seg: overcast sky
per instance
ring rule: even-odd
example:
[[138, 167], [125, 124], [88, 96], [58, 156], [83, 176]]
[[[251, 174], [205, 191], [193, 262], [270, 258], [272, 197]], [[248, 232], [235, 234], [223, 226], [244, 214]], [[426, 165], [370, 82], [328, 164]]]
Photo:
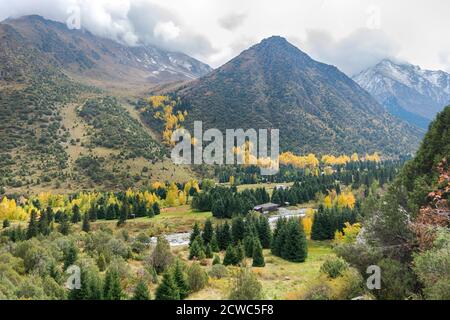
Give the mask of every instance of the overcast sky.
[[281, 35], [317, 60], [335, 65], [351, 76], [387, 57], [409, 62], [427, 69], [439, 69], [450, 71], [450, 1], [446, 0], [235, 0], [15, 0], [0, 0], [0, 19], [29, 14], [40, 14], [47, 18], [65, 22], [79, 10], [81, 18], [81, 26], [98, 35], [112, 38], [129, 44], [152, 43], [168, 49], [186, 52], [216, 68], [250, 46], [271, 35]]

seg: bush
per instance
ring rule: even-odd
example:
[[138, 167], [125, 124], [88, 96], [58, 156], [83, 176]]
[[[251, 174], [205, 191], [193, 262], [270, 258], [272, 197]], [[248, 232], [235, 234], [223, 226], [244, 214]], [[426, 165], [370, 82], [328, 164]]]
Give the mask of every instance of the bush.
[[348, 300], [364, 295], [364, 280], [361, 275], [356, 269], [352, 268], [348, 268], [342, 272], [341, 276], [331, 281], [332, 291], [332, 300]]
[[224, 265], [220, 264], [216, 264], [212, 266], [210, 271], [209, 272], [210, 277], [218, 279], [220, 279], [228, 276], [228, 270]]
[[330, 286], [327, 282], [320, 281], [312, 284], [308, 287], [305, 293], [302, 297], [303, 300], [330, 300], [332, 295], [332, 290]]
[[256, 277], [256, 276], [250, 269], [246, 268], [241, 268], [235, 277], [232, 281], [232, 288], [229, 297], [230, 300], [259, 300], [263, 299], [262, 285], [261, 284]]
[[191, 292], [195, 292], [199, 291], [205, 287], [208, 281], [208, 275], [202, 269], [198, 263], [193, 263], [188, 270], [188, 281]]
[[320, 269], [320, 272], [324, 273], [329, 277], [334, 279], [342, 275], [343, 272], [348, 269], [348, 265], [346, 261], [341, 258], [337, 257], [335, 258], [327, 259], [322, 265]]

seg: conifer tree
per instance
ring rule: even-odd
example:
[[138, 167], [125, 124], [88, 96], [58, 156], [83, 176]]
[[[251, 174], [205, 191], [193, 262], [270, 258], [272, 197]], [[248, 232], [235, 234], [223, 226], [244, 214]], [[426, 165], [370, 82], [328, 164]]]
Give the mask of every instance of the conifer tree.
[[59, 232], [64, 235], [68, 235], [70, 232], [70, 227], [69, 218], [67, 214], [66, 213], [62, 213], [61, 215], [59, 227]]
[[78, 250], [74, 243], [72, 241], [67, 248], [63, 251], [64, 266], [64, 270], [68, 269], [67, 268], [75, 263], [78, 257]]
[[253, 253], [253, 257], [252, 255], [253, 261], [252, 266], [255, 267], [263, 267], [265, 266], [265, 262], [263, 254], [263, 252], [261, 244], [258, 239], [255, 239], [254, 244]]
[[244, 245], [245, 252], [245, 256], [249, 258], [253, 257], [253, 252], [255, 237], [254, 238], [253, 234], [247, 234], [244, 239], [243, 245]]
[[32, 210], [29, 221], [27, 231], [27, 239], [30, 239], [38, 235], [39, 229], [38, 230], [37, 214], [35, 210]]
[[237, 259], [237, 255], [236, 251], [232, 245], [228, 245], [223, 262], [224, 265], [226, 266], [231, 265], [235, 265], [238, 263]]
[[205, 223], [202, 235], [204, 243], [207, 244], [208, 244], [211, 242], [213, 235], [214, 232], [212, 224], [211, 219], [207, 219]]
[[259, 240], [261, 244], [261, 246], [265, 249], [269, 249], [272, 241], [272, 233], [268, 219], [265, 217], [260, 217], [258, 223], [258, 228], [257, 226]]
[[121, 300], [123, 295], [123, 294], [120, 282], [120, 276], [118, 271], [114, 268], [109, 268], [106, 274], [105, 278], [103, 295], [105, 300]]
[[234, 244], [238, 244], [238, 242], [243, 240], [245, 231], [245, 227], [243, 218], [240, 216], [236, 217], [235, 217], [232, 222], [232, 234], [233, 242]]
[[180, 293], [175, 281], [171, 272], [168, 271], [164, 273], [162, 282], [161, 283], [158, 287], [156, 291], [155, 298], [157, 300], [180, 300]]
[[211, 240], [210, 244], [211, 246], [211, 250], [214, 252], [219, 252], [220, 250], [219, 245], [217, 240], [217, 236], [215, 232], [214, 233]]
[[155, 215], [159, 215], [160, 213], [160, 207], [158, 203], [159, 202], [154, 202], [152, 206], [152, 207], [154, 214]]
[[74, 225], [75, 224], [81, 221], [81, 217], [80, 210], [79, 206], [76, 203], [72, 208], [72, 214], [71, 221]]
[[182, 265], [181, 263], [178, 259], [177, 261], [174, 268], [173, 274], [174, 280], [177, 286], [179, 291], [180, 299], [184, 299], [188, 296], [189, 292], [189, 286], [187, 278]]
[[190, 251], [189, 258], [190, 260], [195, 259], [200, 259], [205, 256], [205, 253], [203, 247], [202, 241], [199, 235], [198, 237], [194, 239], [190, 247]]
[[38, 225], [39, 233], [43, 234], [44, 235], [48, 235], [50, 232], [50, 223], [47, 211], [43, 211], [39, 219]]
[[90, 231], [90, 225], [89, 216], [87, 212], [83, 217], [82, 230], [83, 231], [87, 233], [91, 232]]
[[190, 247], [193, 243], [195, 239], [201, 235], [200, 230], [200, 228], [197, 222], [194, 225], [193, 230], [190, 236], [190, 241], [189, 245]]
[[134, 290], [133, 297], [132, 299], [134, 300], [143, 301], [150, 300], [150, 295], [147, 284], [146, 284], [144, 280], [140, 280], [137, 284]]
[[130, 208], [128, 203], [125, 203], [120, 211], [119, 219], [117, 223], [117, 226], [121, 226], [125, 225], [125, 224], [130, 212]]
[[243, 261], [245, 257], [245, 250], [243, 244], [239, 241], [236, 247], [236, 263], [234, 264], [238, 264], [242, 262], [244, 262]]
[[205, 256], [207, 259], [211, 259], [213, 256], [213, 252], [210, 244], [208, 243], [205, 247], [205, 252], [204, 250]]

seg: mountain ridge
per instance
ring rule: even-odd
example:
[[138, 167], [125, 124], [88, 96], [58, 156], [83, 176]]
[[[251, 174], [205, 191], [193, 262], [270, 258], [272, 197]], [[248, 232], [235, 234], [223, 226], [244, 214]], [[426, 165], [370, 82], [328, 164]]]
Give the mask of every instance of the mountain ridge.
[[427, 70], [408, 63], [399, 63], [389, 59], [384, 59], [374, 66], [363, 71], [353, 77], [358, 84], [374, 96], [377, 101], [386, 107], [388, 111], [413, 124], [425, 129], [438, 112], [442, 110], [450, 102], [450, 74], [440, 70], [436, 71]]
[[[7, 19], [0, 23], [0, 36], [2, 36], [2, 43], [0, 49], [3, 54], [4, 65], [8, 63], [8, 59], [14, 62], [14, 57], [6, 54], [8, 49], [16, 51], [33, 50], [33, 57], [38, 57], [40, 63], [59, 68], [67, 74], [76, 78], [81, 78], [84, 82], [89, 81], [93, 84], [102, 87], [103, 83], [121, 85], [128, 83], [132, 85], [154, 85], [183, 80], [192, 80], [209, 72], [213, 69], [201, 62], [182, 53], [166, 51], [150, 45], [129, 47], [109, 39], [98, 37], [85, 30], [69, 30], [65, 24], [34, 15], [21, 17], [16, 19]], [[2, 73], [4, 78], [8, 76], [8, 71], [3, 68]], [[34, 63], [28, 59], [22, 63]], [[5, 48], [6, 44], [10, 48]]]
[[212, 127], [223, 129], [232, 124], [232, 128], [277, 128], [281, 129], [280, 140], [282, 149], [302, 153], [314, 152], [319, 153], [328, 152], [339, 153], [383, 151], [388, 154], [399, 153], [398, 141], [407, 146], [401, 152], [412, 152], [417, 144], [420, 133], [411, 127], [389, 115], [366, 91], [334, 66], [324, 64], [316, 61], [281, 37], [275, 36], [266, 39], [244, 51], [239, 55], [221, 67], [202, 77], [180, 87], [172, 92], [190, 105], [188, 121], [203, 120], [205, 129]]

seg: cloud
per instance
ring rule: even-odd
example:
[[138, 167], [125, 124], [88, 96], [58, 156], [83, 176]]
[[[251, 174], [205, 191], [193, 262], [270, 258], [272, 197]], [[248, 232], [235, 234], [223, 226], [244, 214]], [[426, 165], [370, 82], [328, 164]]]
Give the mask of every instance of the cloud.
[[361, 28], [356, 30], [344, 38], [337, 40], [331, 36], [328, 32], [321, 30], [307, 30], [306, 35], [306, 39], [303, 46], [308, 53], [315, 59], [330, 64], [336, 65], [345, 73], [351, 76], [361, 71], [374, 65], [385, 58], [397, 59], [400, 48], [397, 43], [388, 37], [383, 31], [374, 29]]
[[96, 35], [112, 39], [128, 45], [155, 45], [164, 49], [183, 52], [198, 57], [205, 57], [216, 52], [209, 40], [203, 35], [193, 32], [176, 13], [152, 2], [143, 0], [97, 0], [93, 1], [87, 0], [43, 0], [39, 1], [27, 0], [19, 0], [6, 4], [4, 0], [0, 0], [0, 19], [2, 20], [8, 17], [18, 17], [23, 15], [38, 14], [50, 19], [65, 23], [74, 12], [80, 14], [81, 27], [88, 30]]
[[218, 22], [220, 26], [227, 30], [232, 31], [236, 29], [242, 25], [245, 21], [247, 17], [247, 14], [241, 13], [230, 13], [220, 18]]

